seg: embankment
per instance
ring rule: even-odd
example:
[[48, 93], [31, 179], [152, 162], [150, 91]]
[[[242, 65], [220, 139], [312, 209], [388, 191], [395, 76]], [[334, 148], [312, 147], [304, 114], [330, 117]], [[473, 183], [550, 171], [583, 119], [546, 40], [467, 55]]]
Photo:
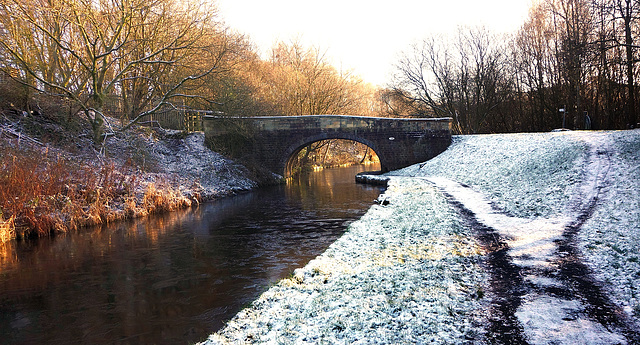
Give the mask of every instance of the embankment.
[[[389, 188], [376, 204], [323, 254], [268, 291], [207, 340], [208, 344], [257, 343], [359, 343], [378, 344], [399, 343], [506, 344], [513, 340], [528, 344], [567, 343], [635, 343], [640, 312], [635, 281], [640, 271], [640, 215], [639, 180], [633, 175], [640, 163], [640, 131], [456, 136], [449, 150], [432, 160], [389, 174]], [[574, 278], [565, 272], [569, 257], [586, 270]], [[496, 278], [504, 267], [517, 271], [519, 279], [512, 281]], [[603, 295], [603, 299], [580, 300], [579, 295], [591, 291]], [[588, 290], [572, 285], [577, 281], [588, 281]], [[577, 234], [573, 231], [576, 219], [583, 222]], [[496, 255], [502, 257], [499, 267], [493, 267]], [[567, 255], [566, 246], [569, 241], [573, 251]]]
[[[28, 133], [19, 122], [12, 122], [5, 118], [5, 122], [0, 124], [0, 229], [5, 229], [2, 239], [45, 236], [77, 229], [81, 227], [188, 207], [201, 202], [256, 188], [256, 176], [244, 167], [229, 160], [205, 147], [203, 133], [187, 133], [158, 129], [139, 128], [108, 137], [98, 153], [87, 135], [82, 133], [61, 145], [62, 139], [46, 141]], [[58, 125], [52, 124], [54, 134], [67, 135]]]

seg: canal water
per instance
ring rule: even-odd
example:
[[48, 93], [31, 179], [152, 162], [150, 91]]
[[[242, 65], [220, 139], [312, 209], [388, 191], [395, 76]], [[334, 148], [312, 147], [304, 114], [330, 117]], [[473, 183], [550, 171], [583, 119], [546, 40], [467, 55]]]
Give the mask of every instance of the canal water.
[[321, 253], [345, 231], [348, 224], [363, 215], [380, 193], [380, 187], [354, 184], [354, 174], [365, 169], [358, 167], [329, 169], [302, 176], [284, 185], [224, 199], [186, 210], [33, 242], [15, 242], [1, 248], [0, 257], [0, 344], [188, 344], [203, 340], [270, 286]]

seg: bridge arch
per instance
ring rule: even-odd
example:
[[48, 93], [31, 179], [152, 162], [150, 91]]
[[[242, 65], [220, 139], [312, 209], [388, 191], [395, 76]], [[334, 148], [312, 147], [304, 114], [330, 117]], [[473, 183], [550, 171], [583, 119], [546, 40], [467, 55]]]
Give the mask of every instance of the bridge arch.
[[288, 165], [292, 156], [311, 143], [328, 139], [339, 139], [352, 140], [368, 146], [376, 153], [380, 160], [382, 171], [386, 171], [398, 169], [433, 158], [447, 148], [451, 142], [451, 118], [383, 118], [356, 116], [328, 115], [245, 117], [237, 118], [204, 116], [203, 121], [206, 143], [212, 149], [255, 166], [283, 176], [287, 174]]
[[376, 143], [358, 136], [353, 133], [319, 133], [314, 135], [297, 140], [286, 148], [283, 153], [279, 163], [280, 166], [284, 167], [284, 176], [286, 177], [290, 176], [293, 170], [293, 157], [297, 156], [302, 149], [318, 141], [336, 139], [349, 140], [361, 143], [369, 147], [377, 155], [380, 162], [381, 169], [385, 172], [385, 157], [379, 153], [376, 147]]

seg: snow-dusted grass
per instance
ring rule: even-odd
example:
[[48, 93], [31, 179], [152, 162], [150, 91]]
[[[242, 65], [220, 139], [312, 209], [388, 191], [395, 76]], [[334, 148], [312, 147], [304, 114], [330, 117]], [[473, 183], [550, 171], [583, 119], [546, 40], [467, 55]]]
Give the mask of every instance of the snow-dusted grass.
[[475, 241], [457, 221], [457, 216], [440, 193], [424, 180], [394, 178], [385, 194], [388, 206], [373, 206], [364, 217], [350, 226], [348, 232], [336, 242], [324, 253], [266, 292], [249, 307], [242, 311], [220, 332], [211, 336], [207, 344], [233, 343], [338, 344], [373, 344], [462, 343], [467, 339], [482, 339], [483, 330], [481, 316], [484, 292], [487, 277], [477, 263], [482, 254]]
[[484, 343], [487, 324], [483, 314], [489, 302], [485, 292], [490, 278], [480, 265], [484, 257], [471, 233], [457, 220], [459, 216], [436, 188], [444, 190], [474, 213], [476, 220], [492, 228], [507, 241], [512, 262], [528, 274], [522, 279], [531, 287], [515, 314], [522, 326], [524, 335], [530, 344], [588, 344], [628, 343], [621, 331], [602, 325], [588, 315], [586, 300], [546, 293], [546, 286], [571, 291], [554, 272], [560, 259], [557, 246], [567, 226], [574, 226], [582, 216], [592, 215], [577, 232], [582, 256], [615, 302], [624, 307], [637, 326], [640, 315], [640, 293], [637, 282], [640, 277], [640, 154], [640, 130], [619, 132], [578, 132], [457, 136], [448, 150], [432, 160], [391, 173], [390, 187], [380, 200], [390, 201], [386, 206], [376, 205], [323, 254], [272, 288], [228, 323], [227, 327], [210, 337], [208, 344], [242, 343], [309, 344]]
[[[594, 205], [594, 213], [578, 231], [579, 247], [585, 262], [592, 268], [599, 283], [618, 305], [624, 308], [637, 326], [640, 313], [640, 288], [637, 282], [640, 277], [640, 182], [638, 175], [640, 167], [640, 130], [616, 132], [576, 132], [472, 136], [456, 137], [451, 147], [441, 155], [428, 162], [412, 166], [388, 175], [406, 175], [426, 178], [448, 192], [474, 212], [479, 221], [495, 229], [506, 238], [511, 248], [510, 254], [516, 265], [537, 272], [554, 268], [548, 264], [558, 260], [554, 243], [561, 238], [563, 228], [577, 223], [579, 217], [589, 215], [590, 208]], [[524, 332], [532, 344], [543, 344], [552, 341], [563, 343], [627, 343], [621, 335], [614, 333], [585, 316], [573, 318], [566, 315], [585, 315], [584, 307], [579, 300], [567, 300], [533, 292], [526, 296], [516, 315], [524, 326]], [[548, 279], [535, 273], [525, 278], [535, 286], [542, 286]], [[555, 285], [561, 282], [554, 279], [550, 283]], [[511, 215], [506, 217], [501, 211]]]
[[583, 162], [586, 152], [587, 145], [574, 137], [572, 132], [554, 133], [482, 135], [456, 136], [450, 148], [435, 158], [422, 164], [417, 164], [387, 175], [414, 176], [441, 176], [470, 186], [485, 193], [500, 209], [519, 217], [553, 216], [563, 212], [561, 206], [567, 203], [574, 188], [581, 180], [583, 173]]
[[640, 134], [640, 130], [609, 133], [608, 137], [610, 168], [606, 177], [605, 186], [600, 196], [598, 206], [592, 216], [583, 226], [579, 236], [583, 253], [591, 267], [596, 271], [599, 279], [612, 290], [614, 300], [636, 319], [640, 319]]

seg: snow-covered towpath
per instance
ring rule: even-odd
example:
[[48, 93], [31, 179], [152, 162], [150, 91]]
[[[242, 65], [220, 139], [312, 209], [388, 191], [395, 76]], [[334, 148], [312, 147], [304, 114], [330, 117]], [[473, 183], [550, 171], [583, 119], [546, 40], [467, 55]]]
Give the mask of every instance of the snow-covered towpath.
[[[606, 191], [612, 183], [612, 154], [619, 151], [612, 140], [621, 133], [577, 133], [564, 133], [564, 139], [574, 140], [574, 145], [560, 146], [575, 153], [571, 167], [566, 166], [567, 171], [580, 168], [559, 180], [555, 171], [548, 173], [538, 165], [534, 165], [533, 172], [519, 171], [519, 175], [534, 179], [549, 179], [565, 191], [566, 201], [558, 204], [555, 212], [549, 212], [543, 217], [538, 209], [542, 197], [557, 199], [557, 193], [549, 189], [550, 183], [528, 182], [537, 186], [538, 192], [533, 189], [521, 196], [508, 196], [510, 204], [540, 196], [537, 201], [526, 206], [534, 212], [506, 212], [495, 204], [506, 199], [501, 197], [499, 182], [479, 175], [488, 172], [485, 168], [470, 174], [467, 178], [485, 179], [484, 187], [475, 180], [476, 189], [432, 173], [443, 167], [428, 167], [423, 171], [427, 162], [411, 172], [412, 176], [424, 176], [450, 198], [481, 235], [496, 243], [484, 243], [490, 248], [487, 260], [492, 276], [491, 280], [492, 292], [490, 337], [496, 343], [565, 344], [633, 344], [640, 343], [637, 321], [609, 298], [612, 288], [605, 289], [585, 260], [582, 250], [585, 245], [579, 241], [580, 228], [590, 219], [599, 205], [611, 203]], [[526, 157], [510, 157], [516, 164], [531, 161], [540, 163], [562, 153], [541, 149], [537, 144], [534, 151], [522, 152], [515, 148], [516, 154]], [[514, 186], [506, 175], [506, 184], [517, 191], [523, 191], [522, 182], [517, 180]], [[635, 157], [623, 157], [623, 162], [618, 161], [613, 168], [619, 172], [628, 160], [633, 161], [638, 152]], [[628, 212], [626, 221], [632, 223], [639, 212]], [[494, 194], [491, 200], [477, 189]], [[558, 134], [547, 134], [548, 139], [559, 139]], [[628, 200], [632, 209], [637, 200]], [[501, 161], [501, 169], [510, 164]], [[637, 132], [626, 136], [637, 138]], [[488, 145], [488, 149], [496, 149], [495, 145]], [[607, 239], [615, 243], [616, 238]], [[447, 166], [452, 169], [451, 160]], [[459, 179], [460, 174], [452, 174]]]
[[640, 165], [640, 131], [619, 132], [518, 134], [455, 137], [450, 148], [434, 159], [390, 174], [389, 188], [381, 198], [386, 202], [374, 206], [324, 253], [266, 292], [208, 340], [208, 344], [242, 344], [246, 343], [297, 344], [638, 344], [638, 317], [640, 313], [640, 292], [635, 282], [640, 276], [640, 180], [634, 177]]
[[426, 178], [457, 203], [472, 221], [484, 226], [476, 230], [483, 235], [493, 235], [491, 240], [501, 244], [493, 247], [495, 251], [506, 251], [500, 257], [501, 262], [488, 260], [493, 275], [492, 284], [494, 301], [492, 305], [492, 337], [499, 343], [522, 343], [543, 344], [555, 343], [564, 344], [626, 344], [640, 341], [638, 334], [622, 311], [609, 300], [593, 279], [584, 265], [576, 248], [575, 235], [582, 225], [591, 215], [600, 195], [610, 167], [609, 154], [609, 143], [602, 137], [595, 143], [590, 141], [587, 150], [585, 176], [571, 199], [565, 214], [552, 217], [524, 218], [507, 215], [493, 207], [491, 201], [469, 187], [442, 177]]

